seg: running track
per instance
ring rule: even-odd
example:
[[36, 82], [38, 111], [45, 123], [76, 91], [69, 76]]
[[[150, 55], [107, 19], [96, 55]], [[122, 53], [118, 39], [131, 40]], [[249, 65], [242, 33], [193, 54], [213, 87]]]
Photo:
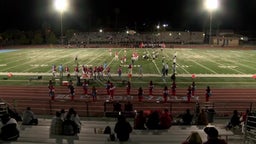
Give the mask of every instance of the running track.
[[[0, 98], [6, 102], [12, 107], [14, 107], [19, 113], [26, 109], [27, 106], [30, 106], [34, 112], [38, 115], [50, 115], [54, 113], [62, 108], [67, 109], [71, 107], [75, 108], [79, 115], [84, 116], [104, 116], [104, 104], [106, 96], [106, 90], [103, 88], [98, 88], [98, 99], [96, 102], [92, 102], [90, 98], [79, 99], [83, 94], [82, 87], [76, 87], [76, 93], [75, 100], [71, 101], [69, 98], [65, 99], [56, 99], [55, 101], [51, 101], [48, 95], [48, 88], [41, 86], [0, 86]], [[256, 99], [256, 89], [212, 89], [213, 94], [210, 98], [210, 102], [213, 103], [216, 112], [218, 116], [230, 116], [235, 108], [240, 112], [244, 112], [248, 108], [252, 107], [253, 108], [255, 107]], [[153, 109], [161, 110], [165, 108], [170, 109], [173, 114], [177, 115], [184, 112], [187, 107], [193, 111], [195, 106], [195, 100], [192, 98], [192, 102], [188, 103], [181, 100], [176, 101], [171, 97], [172, 100], [166, 103], [156, 103], [156, 98], [162, 95], [162, 89], [154, 89], [153, 94], [153, 100], [146, 100], [143, 102], [139, 102], [136, 95], [137, 91], [136, 89], [132, 89], [131, 94], [133, 97], [132, 103], [134, 104], [134, 109], [139, 110], [155, 110]], [[204, 98], [205, 90], [203, 89], [197, 89], [196, 96], [199, 96], [199, 102], [202, 109], [205, 105], [205, 96]], [[60, 87], [56, 87], [55, 95], [67, 95], [68, 91], [67, 87], [63, 86], [58, 86]], [[115, 92], [116, 97], [126, 95], [126, 88], [117, 88]], [[180, 100], [186, 93], [186, 89], [177, 89], [177, 96]], [[112, 103], [108, 103], [106, 110], [108, 111], [112, 111]], [[145, 95], [147, 95], [147, 91], [145, 88]], [[125, 100], [120, 102], [124, 104]]]

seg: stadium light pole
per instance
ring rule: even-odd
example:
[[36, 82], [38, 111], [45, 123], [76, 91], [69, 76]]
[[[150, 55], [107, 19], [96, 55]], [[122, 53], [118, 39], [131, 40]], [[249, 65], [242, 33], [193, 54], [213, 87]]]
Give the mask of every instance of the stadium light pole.
[[209, 44], [211, 44], [211, 40], [212, 30], [212, 16], [213, 10], [214, 12], [217, 8], [218, 9], [219, 4], [218, 0], [205, 0], [205, 7], [209, 13], [210, 20], [209, 24], [210, 22], [209, 27]]
[[61, 33], [61, 43], [63, 46], [63, 13], [67, 10], [68, 6], [68, 4], [67, 0], [55, 0], [54, 5], [56, 9], [60, 14], [60, 19], [61, 23], [60, 21], [61, 25], [60, 23], [61, 31], [60, 29]]

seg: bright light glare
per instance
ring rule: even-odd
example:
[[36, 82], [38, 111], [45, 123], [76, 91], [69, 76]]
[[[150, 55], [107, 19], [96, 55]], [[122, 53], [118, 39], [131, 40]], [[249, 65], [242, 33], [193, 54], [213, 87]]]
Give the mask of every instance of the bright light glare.
[[63, 12], [68, 8], [68, 4], [67, 0], [55, 0], [55, 4], [54, 2], [55, 7], [58, 11]]
[[218, 0], [205, 0], [205, 8], [210, 11], [212, 11], [218, 8], [219, 5]]

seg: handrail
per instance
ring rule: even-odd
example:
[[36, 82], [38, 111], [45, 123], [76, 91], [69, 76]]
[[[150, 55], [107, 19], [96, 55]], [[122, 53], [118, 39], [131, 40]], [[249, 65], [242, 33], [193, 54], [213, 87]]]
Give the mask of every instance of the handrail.
[[[31, 104], [31, 102], [40, 104], [41, 103], [47, 104], [48, 102], [48, 107], [40, 107], [40, 105], [33, 109], [39, 111], [38, 115], [52, 115], [54, 111], [54, 110], [58, 109], [62, 106], [78, 106], [82, 108], [78, 110], [84, 113], [79, 115], [88, 116], [95, 116], [94, 114], [95, 112], [100, 113], [100, 115], [104, 116], [104, 113], [108, 111], [112, 111], [112, 106], [111, 102], [107, 102], [102, 100], [95, 103], [96, 102], [90, 101], [84, 101], [76, 100], [72, 101], [72, 104], [69, 103], [71, 102], [69, 99], [64, 101], [58, 100], [53, 101], [49, 100], [41, 100], [37, 102], [35, 99], [31, 100], [22, 100], [10, 99], [6, 100], [1, 100], [6, 103], [7, 103], [9, 107], [19, 111], [24, 109]], [[154, 101], [148, 102], [150, 101], [144, 102], [142, 102], [132, 101], [135, 110], [146, 109], [151, 109], [152, 110], [157, 109], [159, 110], [165, 108], [169, 109], [170, 112], [176, 114], [186, 111], [184, 110], [187, 108], [191, 109], [191, 113], [195, 109], [196, 103], [197, 102], [175, 102], [175, 101], [164, 103], [157, 103]], [[250, 109], [252, 112], [256, 107], [256, 102], [241, 101], [237, 102], [231, 102], [233, 101], [227, 102], [229, 103], [222, 101], [224, 102], [216, 102], [212, 103], [217, 115], [222, 116], [230, 116], [236, 108], [239, 112], [243, 112], [247, 109]], [[199, 102], [199, 103], [202, 109], [204, 105], [204, 102]], [[102, 109], [96, 109], [95, 106], [102, 107]], [[122, 104], [126, 103], [126, 101], [120, 101], [121, 105]]]

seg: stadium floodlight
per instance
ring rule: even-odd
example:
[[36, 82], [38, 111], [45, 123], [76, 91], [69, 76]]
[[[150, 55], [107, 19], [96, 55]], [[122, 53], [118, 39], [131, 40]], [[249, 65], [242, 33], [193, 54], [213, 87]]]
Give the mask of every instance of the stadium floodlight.
[[57, 11], [60, 12], [61, 27], [61, 42], [63, 45], [63, 21], [62, 23], [63, 19], [62, 21], [63, 17], [62, 19], [63, 15], [63, 13], [67, 10], [68, 6], [68, 1], [66, 0], [55, 0], [54, 5]]
[[205, 4], [204, 2], [205, 7], [209, 13], [210, 17], [210, 24], [209, 28], [210, 26], [209, 31], [209, 45], [211, 42], [212, 28], [212, 12], [216, 10], [217, 8], [218, 10], [219, 5], [219, 1], [217, 0], [205, 0]]

